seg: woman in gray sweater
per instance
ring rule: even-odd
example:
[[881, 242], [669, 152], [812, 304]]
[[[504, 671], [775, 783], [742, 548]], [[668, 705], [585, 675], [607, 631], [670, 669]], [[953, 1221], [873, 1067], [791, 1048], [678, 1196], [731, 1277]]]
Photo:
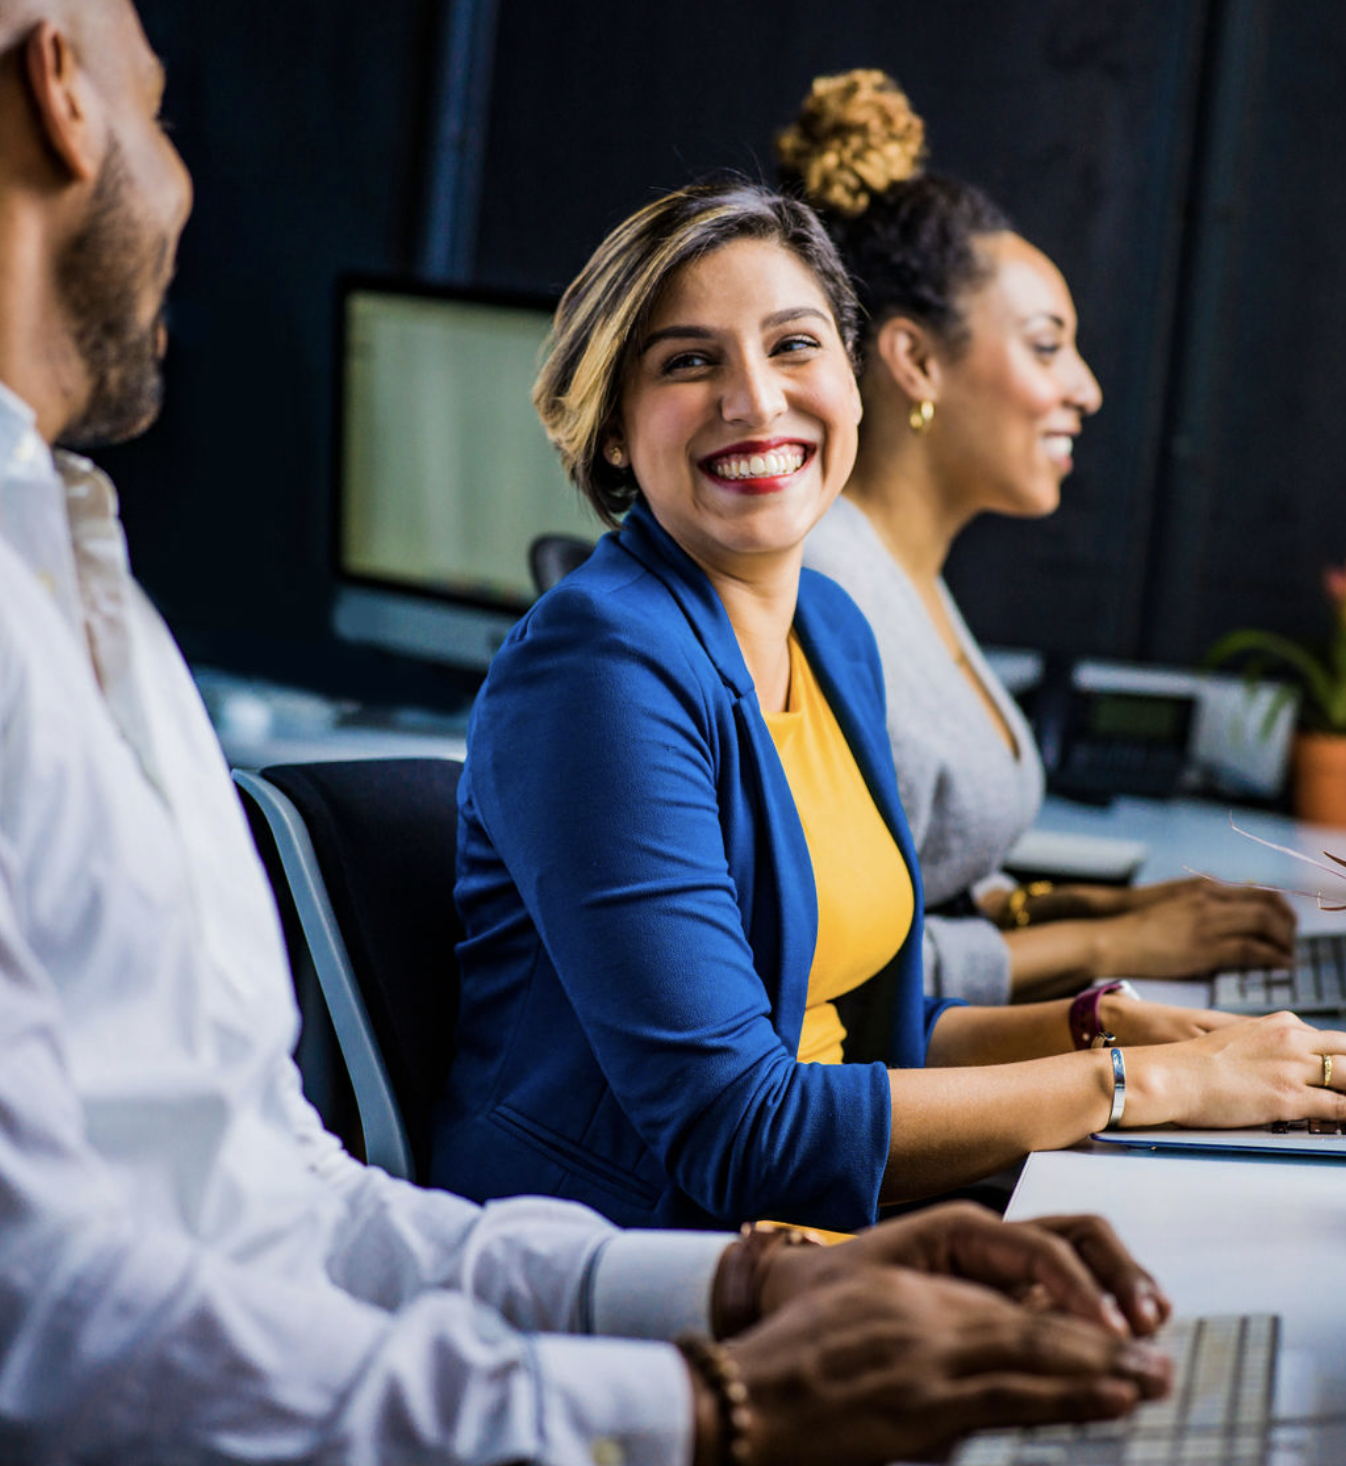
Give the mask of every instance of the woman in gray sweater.
[[1029, 728], [976, 645], [941, 576], [955, 536], [980, 512], [1037, 518], [1055, 511], [1083, 421], [1102, 405], [1099, 385], [1077, 349], [1074, 305], [1062, 275], [978, 189], [921, 170], [924, 128], [901, 91], [882, 71], [858, 71], [817, 79], [797, 121], [778, 140], [784, 174], [823, 216], [855, 280], [869, 319], [860, 381], [865, 411], [856, 466], [842, 497], [809, 538], [805, 562], [838, 580], [861, 606], [876, 633], [884, 663], [889, 728], [904, 806], [917, 844], [929, 906], [970, 893], [969, 915], [931, 918], [925, 930], [926, 982], [931, 993], [984, 1003], [1056, 996], [1113, 976], [1181, 977], [1220, 967], [1280, 964], [1291, 956], [1295, 917], [1279, 896], [1186, 879], [1127, 890], [1098, 886], [1018, 889], [998, 872], [1005, 853], [1038, 814], [1043, 788], [1042, 766]]

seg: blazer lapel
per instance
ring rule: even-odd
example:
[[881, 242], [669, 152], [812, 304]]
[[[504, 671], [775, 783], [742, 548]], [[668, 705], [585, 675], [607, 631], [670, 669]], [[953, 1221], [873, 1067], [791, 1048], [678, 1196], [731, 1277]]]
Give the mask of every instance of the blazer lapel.
[[[756, 836], [744, 867], [731, 870], [738, 888], [755, 965], [771, 1000], [773, 1026], [793, 1053], [799, 1042], [817, 933], [817, 897], [806, 839], [782, 766], [723, 603], [702, 570], [663, 529], [642, 502], [629, 512], [620, 531], [619, 544], [665, 585], [730, 693], [743, 781], [755, 780]], [[765, 854], [771, 869], [756, 868]]]

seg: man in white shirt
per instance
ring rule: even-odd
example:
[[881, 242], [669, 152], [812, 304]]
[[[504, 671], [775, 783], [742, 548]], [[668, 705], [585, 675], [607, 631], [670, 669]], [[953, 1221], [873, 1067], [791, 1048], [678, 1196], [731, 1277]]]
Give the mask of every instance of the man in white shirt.
[[[967, 1209], [931, 1212], [831, 1250], [691, 1234], [622, 1234], [580, 1207], [525, 1199], [485, 1208], [401, 1184], [348, 1158], [304, 1103], [291, 1059], [297, 1019], [274, 908], [213, 735], [170, 636], [130, 576], [111, 483], [88, 461], [49, 446], [115, 441], [142, 431], [159, 409], [163, 301], [192, 194], [186, 169], [157, 123], [164, 77], [128, 0], [0, 0], [0, 1460], [31, 1462], [719, 1462], [859, 1462], [938, 1450], [976, 1424], [1114, 1414], [1164, 1387], [1165, 1362], [1132, 1336], [1151, 1332], [1168, 1308], [1161, 1292], [1098, 1222], [1012, 1228]], [[1058, 1309], [1032, 1313], [967, 1277], [1013, 1293], [1032, 1282]], [[680, 1351], [658, 1340], [714, 1327], [733, 1342]]]

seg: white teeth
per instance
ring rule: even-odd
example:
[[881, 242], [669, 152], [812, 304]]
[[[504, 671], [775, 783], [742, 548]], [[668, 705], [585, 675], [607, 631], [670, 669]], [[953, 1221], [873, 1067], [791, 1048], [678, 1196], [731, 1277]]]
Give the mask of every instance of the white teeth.
[[1070, 457], [1073, 453], [1073, 440], [1071, 436], [1066, 434], [1044, 435], [1043, 442], [1048, 454], [1055, 457]]
[[788, 475], [801, 468], [807, 455], [803, 448], [785, 447], [762, 454], [738, 455], [712, 460], [711, 469], [719, 477], [729, 480], [740, 480], [750, 478], [772, 478]]

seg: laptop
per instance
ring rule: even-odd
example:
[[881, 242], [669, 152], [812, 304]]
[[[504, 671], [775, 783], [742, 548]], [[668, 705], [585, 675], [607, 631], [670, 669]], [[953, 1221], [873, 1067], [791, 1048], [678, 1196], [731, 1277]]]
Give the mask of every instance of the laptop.
[[1091, 1138], [1100, 1143], [1155, 1152], [1175, 1151], [1234, 1156], [1274, 1156], [1283, 1159], [1312, 1159], [1346, 1161], [1346, 1128], [1332, 1122], [1296, 1121], [1239, 1129], [1193, 1129], [1175, 1126], [1113, 1130], [1095, 1133]]

